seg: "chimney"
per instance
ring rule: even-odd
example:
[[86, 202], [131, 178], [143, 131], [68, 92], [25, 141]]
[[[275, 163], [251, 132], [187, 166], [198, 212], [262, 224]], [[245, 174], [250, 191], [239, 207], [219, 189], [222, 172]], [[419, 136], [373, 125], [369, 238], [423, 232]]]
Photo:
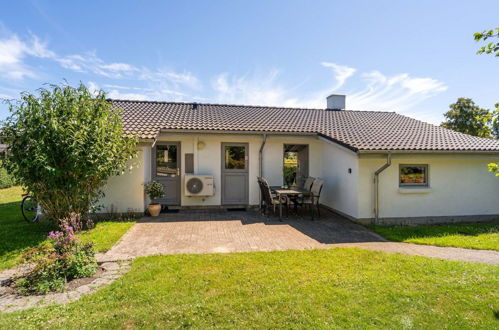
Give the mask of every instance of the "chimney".
[[327, 106], [326, 110], [344, 110], [346, 106], [346, 95], [334, 94], [332, 94], [327, 97]]

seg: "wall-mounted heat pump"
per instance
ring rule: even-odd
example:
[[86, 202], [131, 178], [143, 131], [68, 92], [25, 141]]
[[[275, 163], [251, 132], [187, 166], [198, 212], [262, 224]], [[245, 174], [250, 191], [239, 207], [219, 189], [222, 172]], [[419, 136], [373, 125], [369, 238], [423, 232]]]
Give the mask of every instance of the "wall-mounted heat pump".
[[185, 175], [184, 187], [185, 192], [185, 196], [214, 196], [214, 180], [213, 176], [209, 175]]

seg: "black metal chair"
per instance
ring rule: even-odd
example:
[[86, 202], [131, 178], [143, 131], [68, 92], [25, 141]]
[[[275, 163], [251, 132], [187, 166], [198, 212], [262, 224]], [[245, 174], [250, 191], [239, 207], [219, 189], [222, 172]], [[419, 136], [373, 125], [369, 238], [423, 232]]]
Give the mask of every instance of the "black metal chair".
[[[302, 184], [298, 187], [306, 191], [310, 192], [312, 186], [315, 180], [315, 178], [313, 177], [307, 177], [302, 183]], [[294, 205], [295, 212], [297, 212], [297, 207], [301, 204], [301, 200], [305, 197], [304, 196], [303, 194], [299, 194], [301, 195], [291, 197], [290, 200]]]
[[311, 212], [311, 217], [313, 221], [314, 217], [314, 208], [317, 208], [318, 215], [320, 218], [320, 195], [324, 184], [324, 180], [320, 179], [314, 179], [313, 183], [310, 189], [310, 194], [306, 196], [301, 197], [298, 201], [299, 205], [303, 206], [307, 204]]
[[258, 182], [259, 182], [263, 198], [262, 201], [264, 205], [262, 209], [264, 214], [268, 215], [267, 210], [272, 208], [273, 212], [275, 213], [278, 206], [281, 204], [286, 206], [286, 213], [288, 213], [288, 198], [281, 196], [273, 196], [269, 185], [267, 181], [263, 178], [259, 178]]

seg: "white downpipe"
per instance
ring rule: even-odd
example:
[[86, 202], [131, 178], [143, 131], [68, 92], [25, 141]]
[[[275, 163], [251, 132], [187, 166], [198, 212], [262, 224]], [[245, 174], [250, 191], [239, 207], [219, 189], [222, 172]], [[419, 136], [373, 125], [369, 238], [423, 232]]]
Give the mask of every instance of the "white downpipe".
[[382, 172], [391, 165], [391, 154], [390, 151], [387, 155], [387, 159], [385, 164], [377, 170], [375, 171], [374, 176], [374, 183], [375, 187], [374, 192], [374, 201], [375, 205], [374, 210], [375, 216], [374, 223], [377, 224], [379, 217], [380, 212], [379, 211], [379, 174]]

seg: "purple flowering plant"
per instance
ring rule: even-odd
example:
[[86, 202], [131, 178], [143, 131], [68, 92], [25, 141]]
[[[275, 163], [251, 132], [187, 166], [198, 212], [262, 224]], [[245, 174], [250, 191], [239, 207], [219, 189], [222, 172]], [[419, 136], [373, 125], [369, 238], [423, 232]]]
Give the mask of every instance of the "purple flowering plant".
[[21, 294], [44, 294], [50, 291], [60, 291], [64, 290], [65, 284], [73, 279], [91, 276], [95, 273], [97, 266], [95, 258], [95, 253], [92, 243], [81, 243], [75, 235], [74, 227], [64, 222], [60, 224], [60, 231], [51, 231], [48, 235], [48, 243], [32, 249], [26, 252], [23, 257], [23, 262], [32, 265], [32, 270], [27, 274], [16, 281], [16, 284]]
[[57, 252], [64, 252], [68, 250], [78, 242], [78, 240], [75, 236], [73, 227], [66, 224], [61, 224], [61, 231], [51, 231], [47, 237], [53, 244], [54, 248]]

